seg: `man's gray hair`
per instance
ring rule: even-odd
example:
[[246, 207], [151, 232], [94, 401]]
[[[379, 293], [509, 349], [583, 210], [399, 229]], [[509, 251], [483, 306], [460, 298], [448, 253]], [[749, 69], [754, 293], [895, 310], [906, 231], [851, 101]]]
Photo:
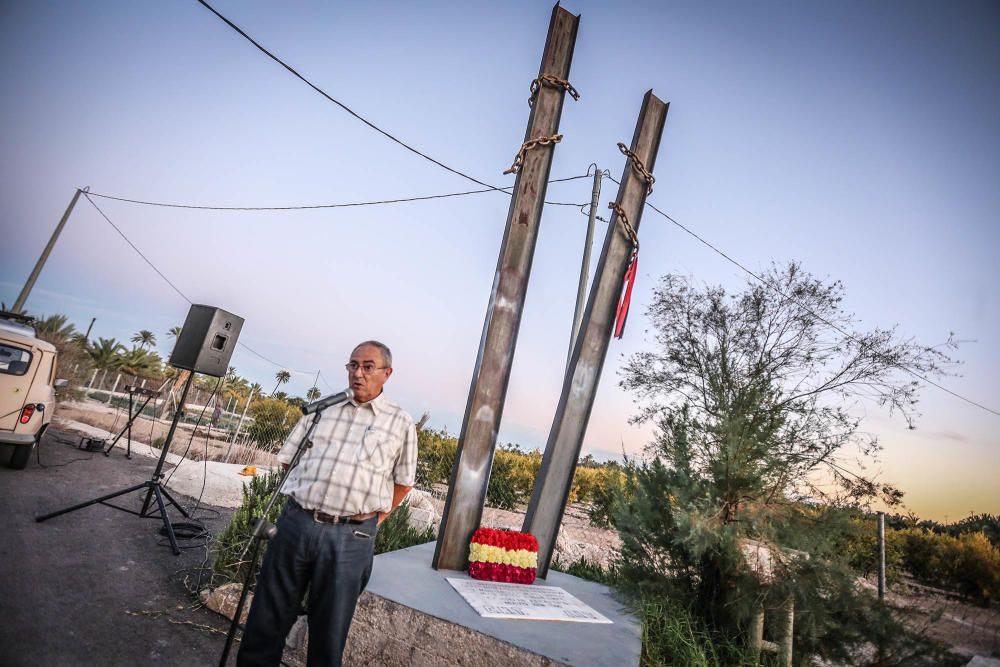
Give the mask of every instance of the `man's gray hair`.
[[383, 358], [383, 363], [385, 367], [392, 368], [392, 354], [390, 348], [382, 342], [375, 340], [367, 340], [356, 345], [352, 352], [356, 351], [363, 346], [373, 346], [379, 349]]

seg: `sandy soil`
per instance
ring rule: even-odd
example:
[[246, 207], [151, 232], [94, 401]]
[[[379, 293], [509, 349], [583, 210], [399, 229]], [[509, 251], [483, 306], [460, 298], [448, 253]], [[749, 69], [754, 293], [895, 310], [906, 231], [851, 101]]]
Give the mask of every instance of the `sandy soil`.
[[987, 657], [1000, 657], [1000, 609], [979, 607], [964, 601], [953, 593], [919, 584], [912, 580], [907, 579], [889, 588], [886, 596], [889, 601], [914, 613], [913, 627], [930, 637], [951, 647], [954, 653], [969, 658], [977, 655]]
[[[230, 443], [225, 432], [207, 427], [199, 427], [196, 432], [191, 425], [180, 423], [171, 446], [171, 452], [185, 455], [188, 459], [221, 461], [246, 465], [254, 464], [268, 466], [277, 465], [273, 454], [265, 452], [251, 446]], [[115, 434], [119, 433], [127, 422], [127, 411], [109, 407], [97, 401], [88, 400], [84, 402], [65, 402], [58, 404], [54, 419], [62, 419], [85, 423]], [[132, 440], [151, 444], [158, 438], [165, 438], [170, 426], [169, 421], [149, 419], [141, 416], [135, 420], [132, 429]], [[125, 448], [125, 437], [116, 444], [116, 448]]]

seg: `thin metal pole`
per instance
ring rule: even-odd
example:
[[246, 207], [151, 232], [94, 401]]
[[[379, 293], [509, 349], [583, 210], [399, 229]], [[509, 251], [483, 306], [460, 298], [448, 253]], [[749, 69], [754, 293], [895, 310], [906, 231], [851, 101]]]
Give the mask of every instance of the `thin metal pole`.
[[585, 303], [587, 284], [597, 208], [599, 204], [601, 189], [602, 172], [595, 163], [595, 171], [588, 223], [583, 253], [576, 305], [574, 314], [574, 318], [567, 358], [567, 370], [572, 358], [573, 349], [581, 324]]
[[109, 393], [108, 403], [109, 405], [116, 390], [121, 378], [121, 373], [118, 373], [115, 380], [113, 387]]
[[70, 216], [82, 191], [83, 190], [77, 189], [63, 215], [42, 252], [12, 308], [12, 312], [17, 313], [22, 312], [25, 303], [59, 236]]
[[[189, 376], [185, 384], [180, 398], [178, 404], [178, 408], [172, 421], [166, 437], [161, 448], [161, 453], [153, 473], [152, 480], [154, 484], [159, 485], [163, 475], [162, 470], [167, 454], [181, 417], [181, 413], [194, 377], [193, 371]], [[148, 492], [143, 503], [140, 515], [145, 516], [151, 500], [154, 494], [152, 487]], [[162, 515], [166, 521], [166, 515], [161, 506]], [[156, 501], [161, 502], [158, 497]]]
[[[549, 143], [527, 150], [515, 182], [487, 314], [473, 375], [467, 404], [432, 564], [435, 569], [463, 570], [468, 562], [468, 544], [481, 519], [513, 358], [555, 145]], [[552, 11], [548, 34], [538, 76], [549, 75], [567, 81], [580, 19], [556, 4]], [[524, 141], [528, 142], [557, 134], [565, 93], [565, 88], [545, 84], [539, 87], [531, 109]]]
[[89, 342], [89, 337], [93, 326], [96, 321], [96, 317], [92, 317], [90, 324], [88, 326], [87, 330], [85, 334], [85, 340]]
[[[249, 393], [245, 406], [237, 425], [236, 429], [230, 442], [232, 445], [238, 437], [254, 394], [254, 390], [252, 387]], [[227, 452], [227, 460], [228, 458], [228, 450]]]
[[[623, 281], [633, 249], [616, 212], [611, 218], [586, 309], [563, 385], [560, 398], [522, 529], [532, 533], [539, 542], [537, 574], [540, 578], [546, 576], [576, 467], [610, 341]], [[644, 97], [630, 149], [651, 173], [656, 159], [669, 106], [648, 91]], [[637, 233], [647, 194], [647, 183], [627, 161], [616, 201]]]
[[878, 541], [878, 598], [880, 602], [884, 601], [886, 589], [886, 571], [885, 548], [885, 516], [883, 512], [877, 512], [877, 519]]

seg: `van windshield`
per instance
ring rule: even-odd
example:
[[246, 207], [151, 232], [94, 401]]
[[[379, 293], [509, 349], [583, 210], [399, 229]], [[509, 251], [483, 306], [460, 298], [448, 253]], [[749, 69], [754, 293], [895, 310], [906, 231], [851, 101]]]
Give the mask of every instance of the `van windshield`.
[[27, 372], [30, 366], [32, 355], [29, 351], [23, 349], [2, 344], [0, 344], [0, 374], [23, 375]]

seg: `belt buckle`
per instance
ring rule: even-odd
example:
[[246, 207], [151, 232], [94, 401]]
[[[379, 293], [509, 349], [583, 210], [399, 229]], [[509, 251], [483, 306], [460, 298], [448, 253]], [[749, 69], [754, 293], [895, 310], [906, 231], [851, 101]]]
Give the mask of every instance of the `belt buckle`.
[[318, 523], [337, 525], [348, 522], [349, 517], [344, 517], [327, 514], [319, 510], [312, 510], [313, 520]]

